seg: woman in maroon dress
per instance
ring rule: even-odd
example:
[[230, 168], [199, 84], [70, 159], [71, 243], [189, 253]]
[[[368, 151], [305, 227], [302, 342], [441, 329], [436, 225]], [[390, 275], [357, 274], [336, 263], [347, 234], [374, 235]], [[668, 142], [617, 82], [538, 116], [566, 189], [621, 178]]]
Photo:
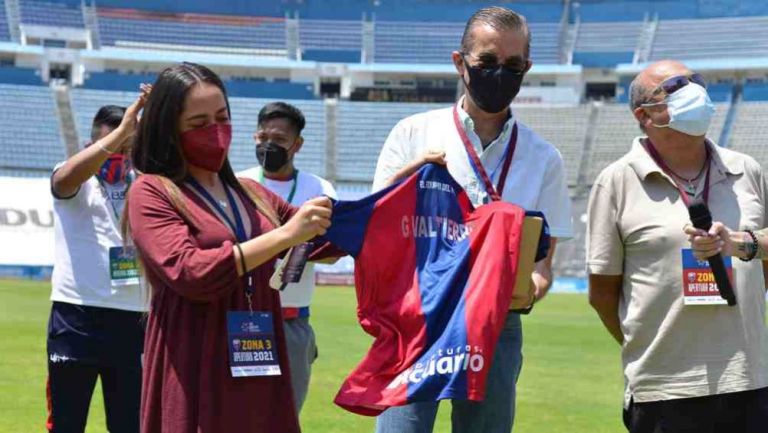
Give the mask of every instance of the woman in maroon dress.
[[325, 232], [330, 223], [330, 202], [325, 198], [315, 199], [296, 210], [258, 184], [236, 178], [226, 156], [231, 137], [229, 106], [222, 81], [204, 66], [186, 63], [163, 70], [154, 84], [139, 125], [132, 157], [137, 170], [143, 173], [130, 190], [127, 208], [127, 226], [142, 260], [145, 276], [151, 287], [151, 304], [146, 335], [140, 429], [145, 433], [214, 433], [237, 432], [291, 433], [300, 431], [292, 396], [278, 292], [268, 286], [276, 254]]

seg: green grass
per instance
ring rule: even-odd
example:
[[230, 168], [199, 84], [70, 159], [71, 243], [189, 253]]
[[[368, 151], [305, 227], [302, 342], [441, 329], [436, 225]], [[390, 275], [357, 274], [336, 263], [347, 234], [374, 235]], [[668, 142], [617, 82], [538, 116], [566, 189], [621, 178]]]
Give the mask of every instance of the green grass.
[[[588, 305], [583, 295], [550, 295], [531, 316], [524, 318], [524, 365], [518, 388], [518, 400], [515, 433], [583, 432], [595, 433], [622, 431], [620, 419], [622, 380], [618, 346], [611, 340]], [[0, 432], [43, 432], [46, 414], [45, 391], [46, 369], [45, 340], [50, 301], [48, 283], [0, 280], [0, 407]], [[356, 321], [354, 291], [350, 288], [322, 287], [317, 292], [313, 307], [313, 325], [317, 334], [320, 356], [314, 366], [309, 395], [300, 419], [305, 432], [373, 432], [374, 419], [351, 414], [335, 406], [332, 401], [343, 379], [360, 360], [370, 344], [370, 338], [362, 332]], [[105, 432], [102, 398], [98, 386], [92, 402], [87, 433]], [[450, 403], [443, 402], [434, 432], [450, 432]]]

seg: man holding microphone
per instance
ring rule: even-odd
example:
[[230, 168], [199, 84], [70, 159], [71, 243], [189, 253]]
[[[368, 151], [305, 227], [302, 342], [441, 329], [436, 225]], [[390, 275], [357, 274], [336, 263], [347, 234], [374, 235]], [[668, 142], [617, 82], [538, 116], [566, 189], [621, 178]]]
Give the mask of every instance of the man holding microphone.
[[[553, 279], [551, 267], [556, 238], [572, 237], [571, 210], [562, 159], [557, 149], [515, 118], [509, 106], [519, 91], [524, 76], [532, 66], [530, 57], [530, 32], [524, 17], [502, 6], [480, 9], [467, 22], [459, 50], [452, 53], [453, 64], [467, 91], [455, 106], [414, 115], [399, 122], [391, 132], [380, 154], [374, 179], [374, 189], [378, 190], [409, 175], [428, 162], [446, 164], [451, 175], [465, 190], [476, 207], [496, 199], [512, 203], [525, 209], [542, 211], [551, 227], [552, 242], [548, 257], [537, 263], [531, 278], [530, 290], [515, 288], [521, 296], [519, 307], [528, 307], [547, 293]], [[522, 328], [520, 314], [510, 310], [491, 363], [485, 400], [481, 402], [452, 400], [452, 432], [510, 432], [513, 425], [517, 379], [522, 365]], [[388, 409], [378, 417], [376, 431], [380, 433], [419, 433], [432, 431], [439, 402], [420, 402]]]
[[[631, 151], [605, 169], [595, 181], [588, 204], [587, 251], [590, 302], [611, 335], [622, 347], [625, 382], [624, 422], [631, 433], [673, 432], [763, 432], [768, 424], [768, 336], [765, 325], [765, 298], [763, 266], [757, 261], [724, 260], [738, 304], [729, 307], [717, 291], [708, 263], [696, 259], [682, 228], [690, 225], [689, 204], [704, 202], [715, 218], [734, 228], [755, 229], [766, 226], [768, 191], [761, 168], [751, 157], [720, 147], [705, 137], [714, 112], [703, 78], [677, 61], [660, 61], [649, 66], [637, 76], [630, 87], [632, 112], [646, 136], [635, 138]], [[688, 227], [690, 234], [702, 234]]]

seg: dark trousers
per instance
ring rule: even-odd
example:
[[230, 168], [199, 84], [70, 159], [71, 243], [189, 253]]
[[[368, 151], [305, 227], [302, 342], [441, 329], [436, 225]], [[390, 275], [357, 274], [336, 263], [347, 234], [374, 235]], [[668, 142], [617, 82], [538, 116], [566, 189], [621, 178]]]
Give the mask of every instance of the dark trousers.
[[108, 432], [113, 433], [138, 433], [142, 373], [141, 368], [141, 355], [143, 351], [144, 326], [142, 313], [54, 302], [49, 322], [48, 339], [48, 387], [47, 391], [49, 414], [47, 426], [49, 431], [55, 433], [82, 433], [85, 429], [91, 399], [97, 378], [101, 378]]
[[632, 402], [624, 412], [624, 423], [630, 433], [768, 433], [768, 387], [763, 389], [701, 397], [641, 403]]

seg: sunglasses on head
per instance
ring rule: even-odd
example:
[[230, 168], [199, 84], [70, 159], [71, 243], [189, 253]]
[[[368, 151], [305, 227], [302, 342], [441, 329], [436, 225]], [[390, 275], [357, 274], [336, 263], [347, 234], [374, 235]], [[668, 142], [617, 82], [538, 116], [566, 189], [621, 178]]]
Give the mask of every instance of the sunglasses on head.
[[707, 87], [706, 82], [701, 74], [697, 73], [692, 74], [687, 76], [683, 75], [671, 77], [663, 81], [657, 88], [654, 94], [658, 94], [659, 92], [663, 92], [667, 95], [671, 95], [680, 89], [691, 83], [697, 84], [705, 88]]

